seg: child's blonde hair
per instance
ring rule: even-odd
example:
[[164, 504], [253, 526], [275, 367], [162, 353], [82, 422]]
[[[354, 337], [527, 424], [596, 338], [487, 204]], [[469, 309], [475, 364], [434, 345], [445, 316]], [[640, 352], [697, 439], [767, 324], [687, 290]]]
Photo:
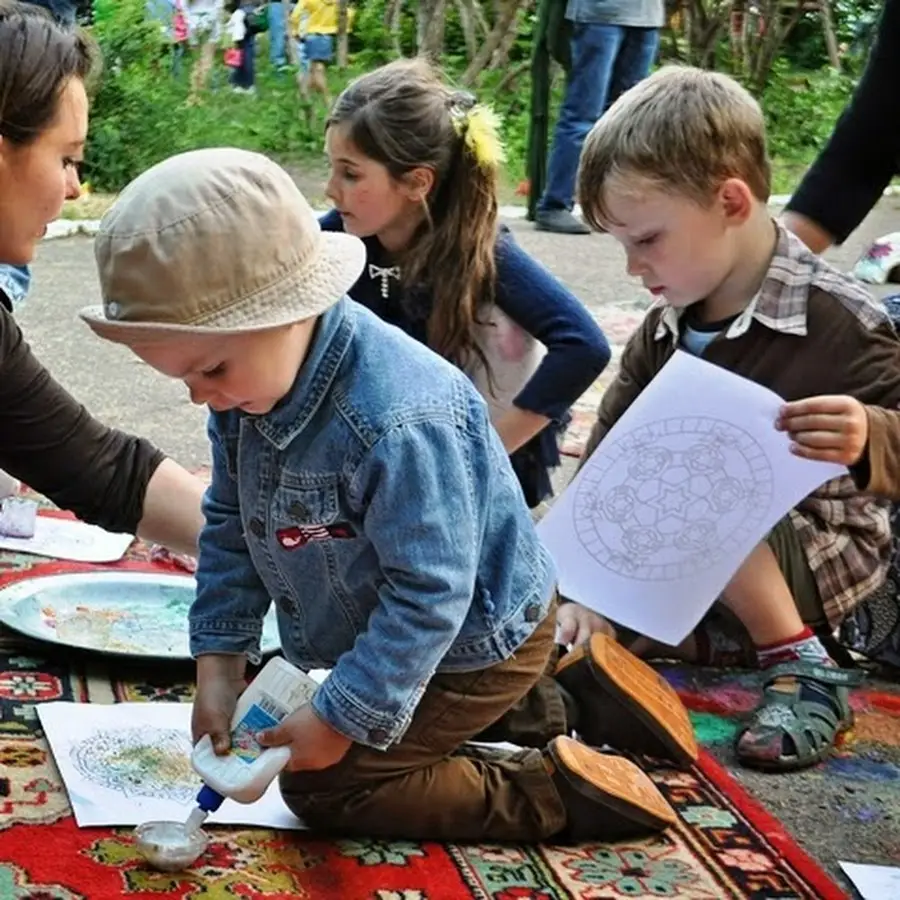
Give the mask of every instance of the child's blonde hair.
[[759, 201], [769, 200], [771, 174], [766, 145], [765, 124], [759, 104], [743, 87], [727, 75], [689, 67], [671, 66], [662, 68], [623, 94], [592, 128], [582, 150], [578, 180], [578, 194], [584, 217], [598, 231], [611, 221], [606, 204], [606, 189], [610, 178], [641, 179], [666, 192], [684, 195], [706, 206], [724, 181], [733, 177], [744, 181]]

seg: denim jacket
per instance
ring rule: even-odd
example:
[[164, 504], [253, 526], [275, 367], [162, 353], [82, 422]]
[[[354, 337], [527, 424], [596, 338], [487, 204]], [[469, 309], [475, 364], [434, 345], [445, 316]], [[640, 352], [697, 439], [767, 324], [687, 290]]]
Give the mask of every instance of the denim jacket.
[[504, 449], [489, 421], [486, 405], [464, 373], [346, 297], [321, 317], [310, 350], [290, 393], [267, 415], [256, 417], [237, 411], [211, 414], [209, 428], [213, 454], [213, 477], [204, 502], [206, 525], [201, 535], [197, 595], [190, 614], [191, 652], [258, 655], [262, 620], [274, 598], [284, 655], [300, 668], [333, 668], [311, 702], [318, 715], [352, 740], [383, 750], [403, 736], [424, 689], [435, 672], [476, 671], [510, 657], [547, 615], [555, 583], [554, 565], [540, 542]]
[[31, 274], [29, 266], [17, 266], [6, 264], [0, 264], [0, 302], [3, 294], [8, 299], [13, 311], [23, 304], [29, 291], [31, 280]]

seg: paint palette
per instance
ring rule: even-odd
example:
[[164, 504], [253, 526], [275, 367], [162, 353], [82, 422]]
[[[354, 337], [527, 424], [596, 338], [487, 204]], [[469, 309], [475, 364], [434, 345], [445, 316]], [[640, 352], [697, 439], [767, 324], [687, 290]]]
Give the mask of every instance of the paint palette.
[[[12, 629], [30, 637], [61, 645], [120, 656], [177, 659], [190, 659], [188, 613], [195, 594], [196, 584], [192, 577], [132, 572], [91, 572], [50, 576], [21, 581], [0, 590], [0, 622]], [[274, 605], [265, 618], [261, 643], [262, 653], [272, 652], [280, 646]]]

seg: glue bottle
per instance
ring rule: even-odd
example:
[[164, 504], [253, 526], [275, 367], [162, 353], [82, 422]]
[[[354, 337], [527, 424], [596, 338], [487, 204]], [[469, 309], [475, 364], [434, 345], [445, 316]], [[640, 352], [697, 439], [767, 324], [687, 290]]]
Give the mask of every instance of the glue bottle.
[[276, 726], [285, 718], [310, 701], [318, 685], [313, 679], [280, 657], [273, 657], [239, 697], [231, 723], [231, 748], [228, 754], [220, 756], [215, 753], [210, 736], [205, 734], [195, 746], [191, 758], [192, 766], [205, 783], [196, 797], [197, 808], [192, 811], [184, 826], [185, 833], [191, 834], [201, 826], [209, 814], [219, 808], [226, 797], [247, 804], [259, 799], [290, 758], [290, 747], [262, 748], [255, 737], [259, 732]]

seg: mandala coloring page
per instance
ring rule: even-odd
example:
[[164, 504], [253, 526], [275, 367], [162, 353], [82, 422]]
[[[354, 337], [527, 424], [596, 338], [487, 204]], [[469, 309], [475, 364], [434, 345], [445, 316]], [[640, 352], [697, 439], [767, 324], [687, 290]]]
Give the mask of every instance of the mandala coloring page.
[[799, 459], [790, 452], [790, 439], [774, 427], [783, 400], [767, 388], [678, 350], [620, 418], [537, 527], [555, 562], [562, 594], [639, 633], [673, 645], [685, 638], [714, 602], [751, 551], [786, 514], [824, 482], [847, 473], [843, 467]]
[[[190, 764], [191, 742], [190, 737], [191, 703], [87, 703], [53, 702], [38, 704], [37, 711], [79, 826], [134, 826], [150, 820], [184, 821], [190, 812], [201, 783]], [[275, 781], [258, 802], [246, 805], [227, 800], [209, 819], [210, 824], [230, 824], [298, 830], [305, 826], [286, 808]]]

